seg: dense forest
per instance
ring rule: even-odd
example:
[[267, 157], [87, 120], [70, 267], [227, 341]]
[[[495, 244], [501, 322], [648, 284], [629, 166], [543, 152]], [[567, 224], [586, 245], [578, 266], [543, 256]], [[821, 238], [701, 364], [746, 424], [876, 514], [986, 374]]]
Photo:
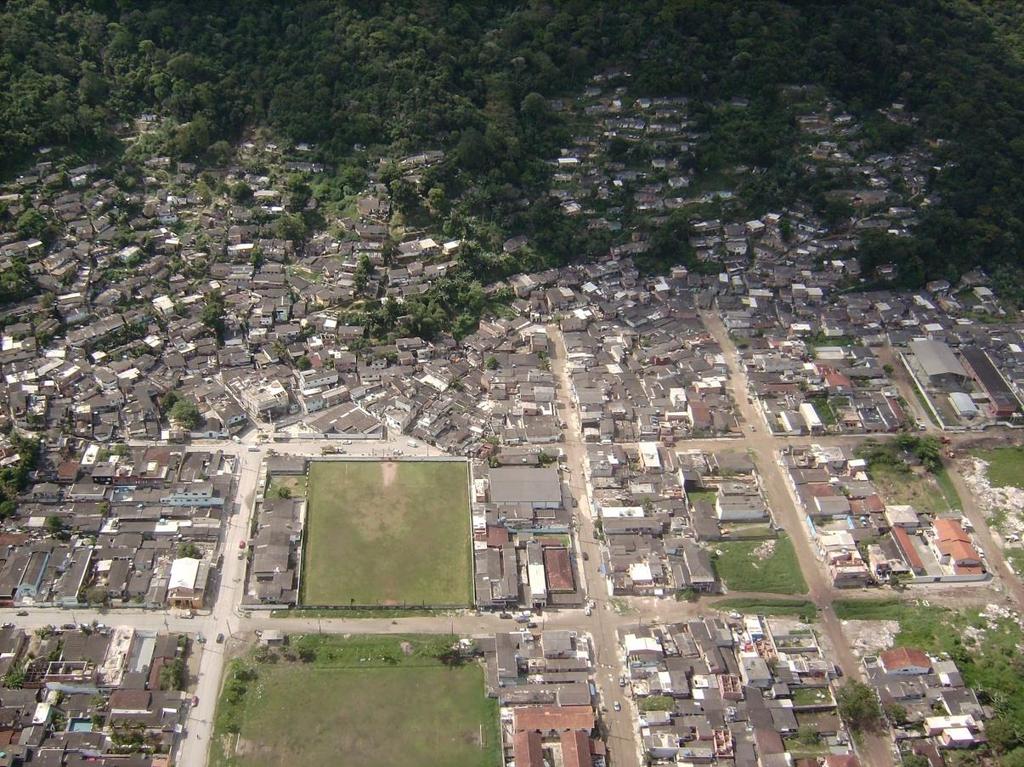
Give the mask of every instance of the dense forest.
[[[709, 126], [722, 148], [705, 162], [749, 162], [768, 168], [761, 197], [765, 205], [787, 202], [802, 191], [787, 151], [792, 125], [778, 97], [780, 85], [818, 83], [863, 117], [897, 100], [921, 118], [914, 130], [942, 140], [939, 158], [956, 162], [932, 181], [943, 202], [928, 211], [911, 242], [873, 241], [862, 252], [867, 264], [896, 260], [905, 286], [984, 265], [1005, 290], [1024, 284], [1024, 63], [1021, 54], [1024, 17], [1003, 3], [959, 0], [861, 0], [845, 3], [715, 0], [568, 0], [564, 2], [360, 2], [228, 0], [220, 3], [14, 0], [0, 10], [0, 170], [15, 173], [40, 145], [59, 146], [85, 162], [120, 150], [113, 128], [118, 121], [151, 111], [174, 119], [164, 148], [175, 157], [221, 157], [244, 129], [263, 124], [291, 140], [313, 142], [340, 181], [339, 194], [355, 191], [372, 150], [408, 151], [441, 146], [451, 157], [438, 180], [448, 196], [471, 201], [468, 210], [504, 226], [510, 219], [535, 236], [548, 264], [587, 254], [591, 248], [543, 201], [522, 205], [545, 182], [545, 164], [566, 134], [545, 99], [578, 90], [594, 72], [621, 66], [633, 72], [633, 90], [654, 95], [684, 95], [705, 106], [740, 95], [751, 100], [750, 118]], [[509, 264], [490, 264], [496, 274], [507, 271]], [[908, 140], [897, 132], [881, 141]]]

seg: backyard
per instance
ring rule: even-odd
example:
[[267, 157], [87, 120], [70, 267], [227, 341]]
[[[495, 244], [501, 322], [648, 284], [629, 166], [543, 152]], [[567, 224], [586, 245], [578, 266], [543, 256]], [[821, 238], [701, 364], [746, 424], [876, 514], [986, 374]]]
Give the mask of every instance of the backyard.
[[381, 636], [338, 637], [313, 635], [295, 639], [290, 647], [274, 650], [260, 649], [230, 665], [216, 715], [210, 763], [214, 767], [282, 767], [299, 764], [328, 764], [340, 767], [374, 767], [385, 764], [442, 764], [454, 767], [496, 767], [500, 762], [497, 702], [485, 696], [483, 670], [475, 661], [463, 661], [447, 653], [455, 637]]
[[792, 542], [787, 536], [783, 535], [776, 540], [758, 541], [741, 541], [716, 544], [717, 554], [713, 560], [719, 577], [731, 592], [766, 592], [784, 594], [806, 594], [807, 586], [800, 569]]
[[306, 489], [307, 481], [305, 476], [272, 475], [270, 479], [265, 495], [269, 499], [281, 498], [304, 498], [306, 495]]
[[396, 461], [315, 461], [309, 466], [309, 507], [304, 548], [302, 604], [315, 606], [404, 605], [451, 606], [468, 604], [471, 598], [470, 521], [467, 466], [464, 462]]
[[867, 461], [869, 475], [888, 505], [912, 505], [918, 512], [939, 515], [961, 510], [962, 505], [951, 479], [942, 463], [941, 456], [942, 446], [936, 438], [903, 434], [891, 439], [881, 441], [870, 439], [861, 444], [854, 453]]
[[919, 473], [882, 464], [871, 466], [870, 476], [887, 504], [894, 505], [908, 504], [912, 506], [919, 512], [937, 515], [960, 509], [960, 502], [943, 469], [935, 474], [925, 472]]

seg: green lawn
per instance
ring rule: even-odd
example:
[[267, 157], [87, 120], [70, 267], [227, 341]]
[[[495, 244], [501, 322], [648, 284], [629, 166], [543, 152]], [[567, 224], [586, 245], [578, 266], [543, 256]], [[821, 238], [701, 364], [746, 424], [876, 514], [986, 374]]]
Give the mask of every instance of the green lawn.
[[810, 758], [823, 757], [829, 755], [830, 751], [826, 742], [820, 739], [815, 742], [808, 740], [802, 740], [798, 737], [785, 737], [782, 741], [787, 752], [791, 754], [793, 758]]
[[832, 405], [828, 397], [815, 397], [808, 400], [814, 407], [823, 425], [827, 427], [837, 423], [837, 417]]
[[726, 611], [734, 611], [742, 613], [770, 616], [793, 616], [809, 622], [815, 619], [817, 611], [813, 603], [806, 600], [782, 599], [726, 598], [713, 602], [712, 606], [716, 609]]
[[1005, 487], [1010, 486], [1024, 489], [1024, 447], [1015, 446], [975, 451], [972, 454], [988, 463], [987, 476], [990, 485], [994, 487]]
[[448, 611], [440, 609], [420, 608], [364, 608], [344, 609], [340, 610], [336, 607], [315, 609], [294, 608], [271, 611], [270, 616], [274, 618], [285, 619], [307, 619], [311, 618], [346, 619], [358, 619], [363, 618], [372, 619], [421, 617], [431, 617], [447, 615], [457, 615], [458, 611]]
[[714, 505], [717, 498], [717, 491], [713, 489], [707, 489], [705, 490], [690, 490], [686, 491], [686, 495], [690, 503], [694, 505], [701, 501]]
[[940, 644], [943, 636], [950, 633], [950, 623], [957, 613], [935, 605], [925, 606], [912, 601], [904, 601], [893, 599], [846, 599], [833, 601], [834, 612], [842, 620], [892, 620], [900, 623], [900, 631], [896, 639], [896, 645], [918, 647], [924, 649], [936, 647]]
[[714, 558], [715, 567], [719, 577], [731, 591], [767, 592], [785, 594], [801, 594], [807, 592], [807, 587], [799, 566], [791, 540], [783, 534], [774, 543], [774, 550], [770, 557], [760, 559], [754, 551], [767, 544], [763, 541], [749, 541], [720, 543], [715, 546], [721, 553]]
[[959, 506], [958, 499], [955, 506], [950, 501], [949, 493], [956, 497], [947, 476], [918, 474], [882, 464], [871, 466], [869, 473], [870, 477], [880, 492], [886, 504], [892, 505], [907, 504], [911, 505], [919, 512], [935, 514], [947, 513]]
[[1024, 575], [1024, 548], [1018, 547], [1004, 549], [1004, 556], [1011, 568], [1019, 577]]
[[271, 476], [268, 486], [265, 493], [265, 497], [273, 499], [274, 498], [282, 497], [282, 489], [284, 492], [283, 497], [294, 498], [305, 498], [307, 489], [307, 481], [305, 476], [279, 475], [281, 476]]
[[832, 695], [827, 687], [802, 687], [792, 690], [792, 696], [794, 705], [799, 706], [813, 706], [832, 703]]
[[[330, 765], [338, 767], [374, 767], [403, 764], [441, 764], [452, 767], [498, 767], [500, 760], [497, 701], [486, 697], [482, 669], [475, 661], [448, 668], [436, 656], [455, 640], [451, 637], [388, 636], [331, 637], [314, 635], [298, 639], [289, 650], [292, 661], [276, 650], [274, 659], [258, 661], [255, 656], [231, 663], [217, 711], [210, 762], [213, 767], [288, 767], [292, 765]], [[300, 660], [299, 649], [309, 650], [308, 663]]]
[[470, 520], [467, 465], [462, 462], [398, 461], [315, 461], [310, 465], [307, 524], [305, 530], [302, 603], [309, 606], [416, 604], [430, 606], [468, 605], [471, 599]]
[[942, 467], [933, 475], [937, 484], [943, 495], [945, 501], [951, 510], [958, 511], [962, 511], [962, 505], [959, 496], [946, 468]]

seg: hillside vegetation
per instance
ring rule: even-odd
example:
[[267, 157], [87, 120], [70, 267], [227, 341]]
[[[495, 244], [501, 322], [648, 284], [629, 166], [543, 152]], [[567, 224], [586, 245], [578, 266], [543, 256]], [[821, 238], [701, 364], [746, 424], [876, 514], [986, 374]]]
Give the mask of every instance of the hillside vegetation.
[[[588, 245], [573, 246], [577, 232], [543, 201], [528, 204], [550, 173], [542, 158], [550, 157], [567, 133], [544, 99], [579, 89], [593, 73], [615, 66], [630, 70], [638, 93], [688, 95], [719, 150], [702, 156], [703, 169], [743, 162], [767, 169], [755, 201], [763, 208], [788, 203], [801, 194], [800, 173], [791, 151], [794, 127], [779, 96], [779, 86], [796, 83], [820, 84], [866, 120], [880, 151], [923, 137], [939, 139], [938, 158], [956, 161], [933, 180], [942, 201], [929, 209], [912, 239], [871, 238], [861, 250], [866, 264], [899, 263], [898, 283], [908, 285], [986, 265], [1002, 289], [1021, 299], [1020, 243], [1024, 234], [1024, 65], [1019, 54], [1021, 17], [1000, 3], [920, 0], [897, 4], [876, 0], [836, 4], [676, 0], [623, 3], [601, 0], [526, 5], [496, 0], [469, 2], [229, 2], [207, 4], [97, 0], [81, 4], [22, 0], [5, 4], [0, 19], [0, 167], [15, 172], [41, 144], [64, 147], [83, 161], [119, 152], [115, 123], [150, 111], [175, 121], [158, 136], [162, 150], [177, 158], [224, 157], [231, 141], [253, 126], [265, 125], [288, 139], [315, 143], [322, 159], [334, 167], [338, 196], [357, 190], [375, 150], [451, 149], [430, 184], [469, 203], [459, 212], [538, 235], [539, 267], [589, 255]], [[920, 120], [907, 127], [870, 119], [876, 109], [899, 101]], [[751, 100], [745, 117], [722, 117], [709, 106], [740, 95]], [[488, 277], [508, 271], [507, 264], [487, 264]]]

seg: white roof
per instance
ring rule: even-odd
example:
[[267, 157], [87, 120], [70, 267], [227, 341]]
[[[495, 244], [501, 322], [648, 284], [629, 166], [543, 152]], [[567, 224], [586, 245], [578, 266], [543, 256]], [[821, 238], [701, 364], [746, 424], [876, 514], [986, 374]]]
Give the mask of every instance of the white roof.
[[638, 637], [632, 634], [628, 634], [625, 638], [624, 647], [626, 654], [645, 651], [658, 653], [662, 653], [662, 647], [656, 638], [652, 637]]
[[168, 586], [168, 591], [177, 588], [193, 589], [195, 586], [201, 560], [194, 558], [181, 558], [174, 560], [171, 566], [170, 576]]
[[653, 574], [650, 565], [645, 562], [636, 562], [629, 565], [629, 574], [631, 579], [635, 582], [644, 583], [653, 581]]

